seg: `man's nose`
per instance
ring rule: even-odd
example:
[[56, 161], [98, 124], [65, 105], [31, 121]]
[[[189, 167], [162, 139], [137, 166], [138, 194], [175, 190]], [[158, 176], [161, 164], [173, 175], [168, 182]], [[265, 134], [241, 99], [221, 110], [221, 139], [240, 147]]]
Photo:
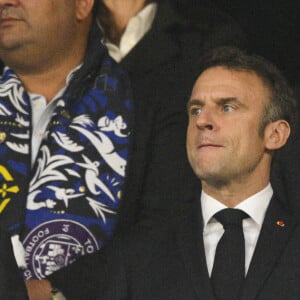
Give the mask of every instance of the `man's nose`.
[[204, 129], [213, 130], [215, 127], [215, 123], [213, 115], [208, 109], [203, 108], [201, 112], [197, 117], [196, 124], [199, 129]]
[[6, 6], [16, 6], [19, 2], [19, 0], [0, 0], [0, 9], [2, 9]]

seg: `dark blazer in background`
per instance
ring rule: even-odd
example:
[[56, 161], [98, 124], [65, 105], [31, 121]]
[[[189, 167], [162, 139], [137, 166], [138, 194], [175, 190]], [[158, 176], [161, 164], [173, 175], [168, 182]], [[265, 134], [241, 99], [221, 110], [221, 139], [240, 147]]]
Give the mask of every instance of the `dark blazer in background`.
[[0, 233], [0, 278], [1, 278], [0, 285], [0, 300], [28, 300], [28, 298], [24, 282], [21, 273], [16, 264], [11, 244], [10, 235], [9, 235], [1, 230]]
[[[98, 299], [115, 300], [215, 300], [210, 284], [204, 252], [202, 228], [202, 216], [199, 202], [189, 208], [185, 214], [181, 212], [170, 222], [165, 222], [165, 227], [151, 226], [145, 222], [134, 230], [129, 236], [121, 238], [113, 244], [113, 251], [106, 249], [107, 253], [103, 252], [103, 260], [98, 262], [106, 266], [106, 272], [102, 272], [104, 279], [100, 274]], [[277, 198], [273, 197], [267, 212], [247, 276], [242, 287], [239, 300], [300, 300], [300, 224], [286, 211]], [[279, 226], [278, 221], [282, 224], [285, 226]]]

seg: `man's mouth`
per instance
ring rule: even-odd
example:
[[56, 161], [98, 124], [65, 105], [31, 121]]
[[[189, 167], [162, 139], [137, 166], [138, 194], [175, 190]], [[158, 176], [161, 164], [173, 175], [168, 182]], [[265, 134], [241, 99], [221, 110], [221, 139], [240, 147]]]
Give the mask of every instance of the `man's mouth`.
[[198, 146], [198, 149], [201, 150], [214, 150], [224, 147], [222, 146], [217, 144], [209, 143], [204, 143], [206, 144], [202, 144]]
[[211, 147], [223, 147], [221, 145], [210, 143], [202, 143], [204, 144], [200, 144], [198, 147], [198, 148]]
[[1, 18], [0, 21], [0, 25], [3, 27], [11, 25], [12, 23], [20, 21], [21, 20], [13, 17], [3, 17], [5, 18]]

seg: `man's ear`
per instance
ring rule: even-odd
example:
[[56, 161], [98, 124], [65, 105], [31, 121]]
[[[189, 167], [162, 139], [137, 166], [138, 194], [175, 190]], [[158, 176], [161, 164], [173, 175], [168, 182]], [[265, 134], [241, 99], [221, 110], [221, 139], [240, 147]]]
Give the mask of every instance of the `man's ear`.
[[95, 1], [99, 1], [97, 0], [75, 0], [76, 2], [76, 17], [78, 21], [81, 21], [87, 18], [91, 12], [93, 8], [94, 4]]
[[288, 122], [284, 120], [279, 120], [269, 124], [266, 126], [264, 135], [265, 139], [265, 145], [268, 150], [276, 150], [284, 146], [286, 143], [290, 135], [291, 130]]

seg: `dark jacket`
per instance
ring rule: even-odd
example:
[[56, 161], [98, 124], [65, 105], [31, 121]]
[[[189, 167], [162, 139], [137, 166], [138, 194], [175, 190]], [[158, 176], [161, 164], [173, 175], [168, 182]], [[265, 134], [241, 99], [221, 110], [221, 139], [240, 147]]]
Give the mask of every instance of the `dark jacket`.
[[[90, 299], [116, 300], [215, 300], [208, 275], [204, 251], [201, 207], [199, 201], [177, 215], [165, 222], [165, 226], [151, 226], [146, 222], [138, 227], [129, 235], [120, 239], [113, 244], [111, 249], [104, 250], [98, 261], [99, 271], [98, 297]], [[285, 208], [277, 198], [273, 197], [269, 206], [246, 278], [241, 289], [239, 300], [296, 300], [300, 299], [300, 223], [291, 215], [287, 212]]]
[[15, 258], [14, 258], [12, 246], [10, 236], [7, 232], [1, 230], [0, 233], [0, 294], [0, 299], [15, 300], [27, 300], [27, 294], [24, 282], [21, 273], [16, 264]]

